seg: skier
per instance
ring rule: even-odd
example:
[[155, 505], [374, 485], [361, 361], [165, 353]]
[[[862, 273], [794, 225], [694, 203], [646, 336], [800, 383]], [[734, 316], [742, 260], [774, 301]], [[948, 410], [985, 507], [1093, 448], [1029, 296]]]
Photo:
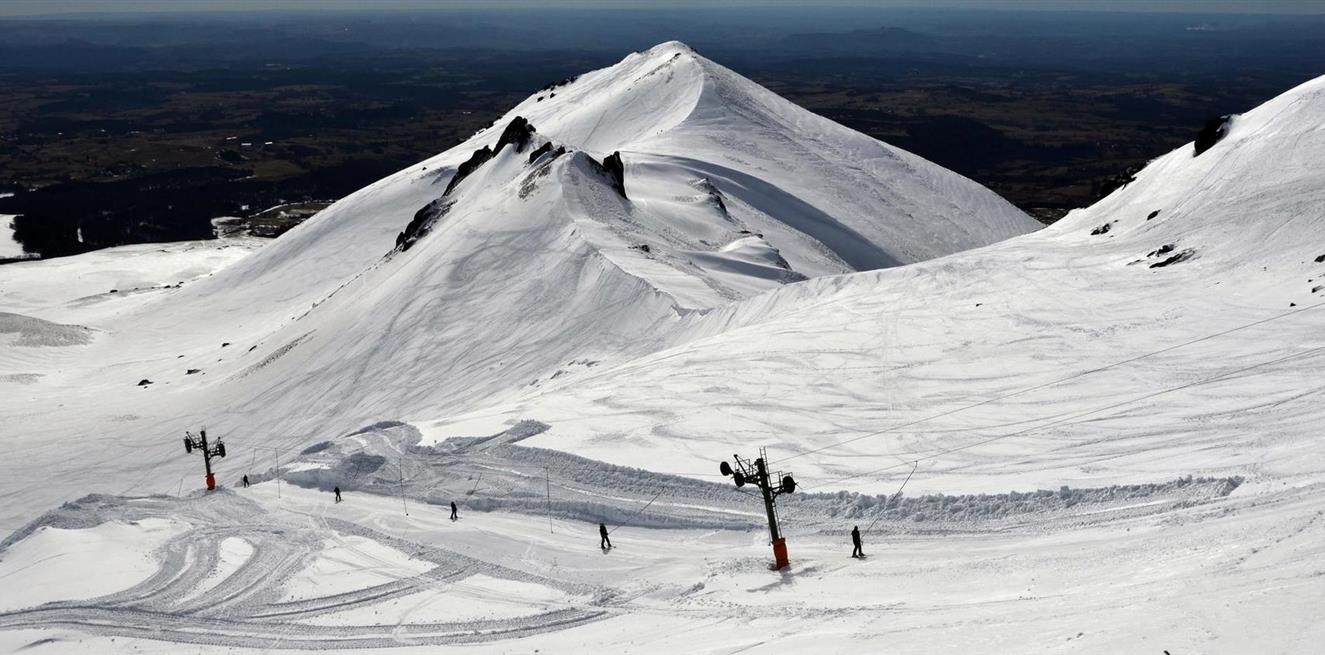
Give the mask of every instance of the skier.
[[612, 545], [609, 538], [607, 529], [603, 523], [600, 523], [599, 529], [600, 535], [600, 548], [605, 551], [611, 549]]
[[863, 552], [861, 536], [858, 526], [854, 526], [851, 534], [854, 547], [852, 555], [853, 558], [864, 558], [865, 556]]
[[247, 488], [251, 485], [250, 484], [248, 476], [246, 474], [242, 476], [241, 484], [242, 482], [242, 487]]
[[456, 521], [458, 518], [458, 509], [456, 503], [453, 501], [450, 502], [451, 513], [450, 518], [452, 521]]
[[333, 490], [334, 496], [334, 503], [338, 503], [342, 501], [341, 495], [341, 491], [338, 486], [335, 486]]

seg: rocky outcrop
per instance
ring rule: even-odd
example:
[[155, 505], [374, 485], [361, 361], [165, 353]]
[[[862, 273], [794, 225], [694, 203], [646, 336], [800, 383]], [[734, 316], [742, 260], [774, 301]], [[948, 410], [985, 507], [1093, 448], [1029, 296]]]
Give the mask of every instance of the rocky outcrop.
[[396, 247], [401, 251], [408, 250], [416, 241], [427, 233], [437, 221], [447, 213], [454, 203], [444, 195], [421, 208], [414, 216], [404, 230], [396, 237]]
[[473, 152], [471, 157], [460, 165], [444, 191], [443, 196], [449, 195], [452, 191], [459, 183], [493, 156], [493, 151], [486, 146]]
[[498, 140], [493, 152], [498, 154], [507, 144], [515, 144], [517, 152], [524, 151], [535, 132], [533, 126], [524, 117], [516, 116], [507, 125]]
[[1226, 136], [1230, 128], [1233, 117], [1232, 115], [1224, 115], [1217, 118], [1209, 120], [1198, 134], [1194, 143], [1194, 156], [1198, 156], [1211, 148]]
[[1097, 188], [1095, 193], [1096, 199], [1102, 199], [1113, 193], [1117, 189], [1124, 187], [1134, 181], [1136, 176], [1142, 169], [1138, 166], [1134, 166], [1126, 169], [1124, 172], [1114, 175], [1096, 183]]
[[559, 146], [553, 147], [553, 143], [549, 141], [544, 144], [530, 153], [528, 163], [532, 164], [538, 160], [543, 154], [551, 153], [551, 160], [565, 154], [566, 150], [564, 146]]
[[556, 88], [570, 84], [578, 79], [578, 75], [574, 75], [551, 82], [539, 89], [540, 92], [546, 91], [550, 91]]
[[602, 164], [605, 171], [613, 183], [613, 186], [622, 197], [626, 197], [624, 185], [624, 164], [619, 151], [617, 151], [605, 158]]
[[[1185, 261], [1195, 256], [1196, 252], [1194, 249], [1186, 249], [1170, 256], [1164, 260], [1150, 264], [1148, 268], [1161, 268]], [[1170, 246], [1166, 252], [1172, 252]]]
[[[430, 231], [433, 225], [448, 212], [454, 203], [450, 196], [456, 187], [465, 179], [508, 145], [513, 145], [517, 152], [522, 151], [528, 146], [535, 133], [533, 126], [524, 117], [516, 116], [507, 124], [494, 148], [485, 146], [473, 152], [469, 159], [459, 165], [442, 195], [418, 210], [404, 230], [398, 234], [395, 244], [398, 250], [405, 251]], [[541, 154], [551, 148], [550, 141], [530, 155], [531, 163]]]

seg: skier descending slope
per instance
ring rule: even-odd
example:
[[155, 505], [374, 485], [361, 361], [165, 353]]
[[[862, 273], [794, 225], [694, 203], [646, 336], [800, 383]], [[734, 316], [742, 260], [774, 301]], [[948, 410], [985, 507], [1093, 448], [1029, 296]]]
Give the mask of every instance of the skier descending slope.
[[852, 558], [864, 558], [865, 556], [863, 552], [861, 535], [858, 526], [853, 526], [853, 529], [851, 533], [853, 544], [853, 549]]
[[458, 509], [456, 503], [452, 500], [450, 503], [451, 514], [450, 515], [450, 520], [454, 521], [458, 520]]
[[608, 531], [604, 524], [600, 523], [599, 529], [600, 537], [600, 548], [605, 552], [612, 548], [612, 544], [608, 535]]

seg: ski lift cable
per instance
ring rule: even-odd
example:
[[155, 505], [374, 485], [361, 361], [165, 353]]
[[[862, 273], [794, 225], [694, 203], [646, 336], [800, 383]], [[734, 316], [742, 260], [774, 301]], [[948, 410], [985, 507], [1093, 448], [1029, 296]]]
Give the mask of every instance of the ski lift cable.
[[[952, 453], [966, 450], [1011, 437], [1023, 435], [1034, 431], [1069, 423], [1083, 417], [1107, 411], [1192, 387], [1218, 382], [1238, 374], [1273, 365], [1325, 352], [1325, 346], [1320, 346], [1311, 349], [1272, 360], [1264, 361], [1207, 378], [1164, 389], [1137, 397], [1097, 408], [1080, 412], [1060, 420], [1001, 435], [991, 437], [971, 443], [946, 449], [916, 458], [916, 462], [931, 460]], [[813, 485], [804, 485], [805, 489], [816, 489], [861, 477], [872, 475], [899, 467], [899, 464], [892, 465], [831, 480]]]
[[460, 504], [458, 508], [465, 508], [476, 492], [483, 477], [483, 472], [481, 472], [477, 478], [473, 487]]
[[664, 490], [660, 489], [645, 505], [612, 528], [608, 533], [610, 535], [617, 529], [621, 527], [640, 514], [650, 506], [660, 497]]
[[1325, 302], [1320, 302], [1214, 333], [1095, 368], [1082, 371], [1057, 379], [931, 415], [876, 431], [864, 434], [818, 448], [802, 452], [769, 462], [770, 465], [825, 451], [868, 438], [894, 432], [923, 423], [972, 409], [1096, 373], [1122, 366], [1154, 356], [1179, 349], [1325, 306]]
[[872, 521], [864, 532], [868, 534], [882, 517], [884, 513], [888, 510], [893, 502], [900, 498], [903, 490], [918, 468], [920, 461], [914, 461], [912, 470], [907, 476], [895, 494], [885, 501], [885, 505], [876, 518]]

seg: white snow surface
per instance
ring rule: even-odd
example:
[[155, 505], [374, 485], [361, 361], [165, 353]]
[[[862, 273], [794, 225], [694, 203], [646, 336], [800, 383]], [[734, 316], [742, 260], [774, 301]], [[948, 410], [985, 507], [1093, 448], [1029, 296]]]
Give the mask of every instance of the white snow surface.
[[5, 551], [0, 559], [0, 576], [7, 591], [0, 599], [0, 611], [13, 611], [55, 601], [86, 600], [121, 591], [141, 582], [156, 572], [157, 566], [151, 555], [154, 549], [186, 527], [163, 519], [147, 519], [133, 524], [109, 522], [83, 529], [63, 529], [44, 525], [26, 539]]
[[[23, 249], [22, 245], [13, 237], [12, 220], [17, 217], [14, 215], [0, 214], [0, 259], [15, 258], [22, 258], [28, 256]], [[7, 195], [0, 192], [0, 199]]]
[[[674, 42], [535, 95], [466, 143], [350, 196], [269, 245], [241, 258], [193, 244], [130, 257], [111, 252], [0, 267], [0, 309], [17, 335], [0, 348], [0, 470], [1, 576], [28, 575], [0, 610], [0, 649], [51, 652], [307, 649], [363, 651], [724, 652], [774, 647], [816, 652], [1312, 653], [1325, 635], [1325, 500], [1320, 428], [1325, 422], [1325, 78], [1313, 80], [1235, 118], [1227, 137], [1198, 157], [1189, 145], [1154, 160], [1128, 186], [1038, 233], [1022, 214], [972, 182], [799, 109]], [[136, 537], [162, 571], [136, 585], [69, 596], [65, 582], [21, 571], [34, 552], [71, 547], [37, 542], [53, 528], [76, 534], [152, 519], [193, 525], [194, 531]], [[772, 573], [760, 504], [717, 475], [717, 461], [761, 448], [805, 490], [779, 502], [793, 567]], [[199, 494], [200, 458], [180, 452], [182, 431], [203, 425], [230, 450], [216, 465], [226, 487], [248, 472], [255, 487]], [[442, 197], [456, 167], [518, 116], [537, 130], [524, 150], [508, 145]], [[440, 197], [451, 206], [407, 251], [391, 248], [414, 213]], [[618, 151], [625, 164], [625, 198], [613, 189], [599, 162]], [[107, 295], [107, 262], [144, 292]], [[848, 559], [850, 526], [865, 530], [867, 561]], [[597, 550], [597, 522], [613, 527], [611, 552]], [[569, 151], [528, 161], [532, 150], [548, 141]], [[90, 441], [102, 445], [94, 459], [69, 456]]]

